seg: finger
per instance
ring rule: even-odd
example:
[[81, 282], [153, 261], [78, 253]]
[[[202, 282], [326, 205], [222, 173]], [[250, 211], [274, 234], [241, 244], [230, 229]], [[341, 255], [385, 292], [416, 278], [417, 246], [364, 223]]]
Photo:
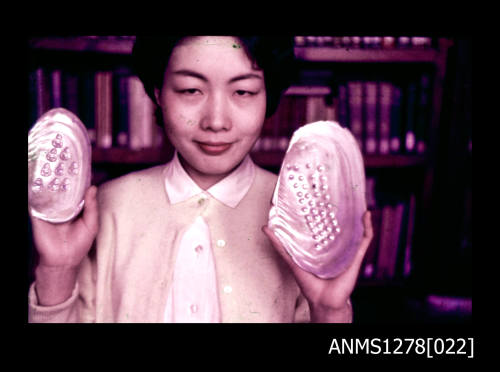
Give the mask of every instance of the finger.
[[367, 250], [370, 244], [373, 237], [373, 230], [371, 220], [371, 211], [366, 211], [362, 217], [364, 228], [363, 238], [362, 239], [359, 246], [350, 268], [353, 272], [357, 274], [360, 268]]
[[92, 234], [96, 234], [98, 229], [98, 217], [97, 196], [96, 198], [97, 192], [97, 187], [92, 185], [87, 190], [85, 194], [84, 201], [84, 208], [83, 212], [82, 219], [87, 228]]

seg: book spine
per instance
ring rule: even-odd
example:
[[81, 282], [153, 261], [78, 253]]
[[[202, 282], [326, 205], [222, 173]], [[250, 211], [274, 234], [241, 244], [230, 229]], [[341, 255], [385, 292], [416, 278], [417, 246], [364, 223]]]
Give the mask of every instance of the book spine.
[[80, 118], [87, 129], [90, 141], [93, 146], [96, 144], [96, 139], [95, 118], [96, 114], [95, 105], [95, 77], [93, 73], [86, 71], [80, 73], [78, 79], [79, 79], [78, 90], [79, 101], [78, 104], [79, 105], [78, 110], [80, 114]]
[[129, 86], [129, 147], [134, 150], [152, 147], [153, 141], [154, 109], [153, 103], [146, 94], [143, 85], [137, 76], [131, 76], [128, 82]]
[[362, 107], [363, 103], [362, 90], [362, 83], [359, 81], [350, 81], [347, 83], [348, 95], [349, 119], [349, 124], [350, 130], [357, 142], [362, 152], [364, 152], [363, 143], [363, 120]]
[[364, 84], [364, 109], [365, 119], [364, 123], [365, 131], [365, 154], [373, 154], [377, 152], [377, 103], [378, 87], [378, 83], [374, 81], [365, 81]]
[[329, 121], [338, 122], [338, 118], [336, 106], [336, 99], [335, 101], [332, 95], [328, 95], [324, 97], [325, 107], [325, 120]]
[[112, 71], [97, 71], [95, 75], [95, 114], [96, 136], [96, 146], [100, 148], [111, 148], [112, 144]]
[[390, 119], [390, 149], [391, 153], [396, 154], [401, 152], [401, 140], [402, 132], [401, 128], [402, 116], [402, 90], [400, 86], [394, 84], [392, 91], [392, 99]]
[[365, 254], [361, 270], [361, 276], [366, 279], [374, 278], [376, 267], [376, 259], [378, 251], [378, 246], [380, 235], [380, 223], [381, 219], [380, 210], [376, 205], [375, 190], [376, 180], [372, 177], [366, 177], [366, 193], [367, 207], [371, 212], [373, 232], [373, 237]]
[[379, 153], [385, 155], [390, 153], [390, 145], [389, 147], [390, 139], [391, 111], [392, 99], [392, 84], [388, 82], [380, 82], [379, 99], [379, 105], [380, 110], [379, 121]]
[[402, 229], [401, 230], [404, 208], [404, 204], [399, 201], [392, 209], [392, 227], [390, 233], [389, 240], [390, 238], [389, 250], [388, 257], [389, 255], [388, 266], [388, 277], [392, 279], [394, 278], [396, 273], [398, 252], [400, 245], [400, 237]]
[[51, 108], [63, 107], [62, 106], [62, 71], [59, 69], [55, 69], [51, 71]]
[[68, 72], [64, 72], [62, 76], [62, 106], [64, 107], [73, 113], [78, 117], [81, 118], [79, 107], [78, 82], [79, 84], [78, 77], [75, 73]]
[[393, 216], [393, 207], [390, 205], [386, 205], [381, 208], [381, 213], [380, 236], [379, 248], [377, 260], [376, 277], [378, 279], [388, 279], [390, 276], [390, 255], [392, 239], [391, 238], [392, 234]]
[[128, 136], [129, 126], [128, 87], [129, 75], [118, 73], [113, 76], [113, 90], [115, 93], [113, 96], [113, 142], [118, 147], [128, 147]]
[[48, 73], [44, 68], [40, 67], [35, 72], [37, 103], [37, 119], [41, 116], [51, 108], [50, 93], [50, 85]]
[[343, 127], [348, 127], [349, 118], [348, 115], [348, 101], [347, 88], [346, 84], [342, 83], [338, 85], [338, 120], [339, 124]]
[[426, 149], [426, 144], [428, 128], [430, 124], [429, 122], [430, 102], [430, 78], [427, 73], [422, 74], [420, 79], [419, 94], [419, 98], [417, 108], [417, 117], [415, 129], [416, 139], [416, 149], [417, 153], [421, 154], [425, 153]]
[[414, 227], [415, 221], [416, 198], [413, 193], [410, 197], [408, 209], [408, 221], [407, 232], [404, 250], [403, 271], [403, 275], [406, 279], [411, 274], [412, 266], [411, 254], [412, 254], [411, 247], [412, 249]]
[[417, 98], [416, 97], [417, 91], [417, 87], [415, 82], [411, 81], [408, 85], [407, 89], [406, 106], [406, 123], [405, 132], [405, 149], [407, 153], [413, 153], [415, 150], [416, 141], [415, 134], [415, 111]]

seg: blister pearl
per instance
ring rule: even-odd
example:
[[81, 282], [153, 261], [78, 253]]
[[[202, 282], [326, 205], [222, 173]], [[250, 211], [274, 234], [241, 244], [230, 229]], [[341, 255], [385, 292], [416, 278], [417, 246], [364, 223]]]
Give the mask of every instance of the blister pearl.
[[55, 170], [55, 174], [58, 176], [63, 176], [64, 174], [64, 167], [63, 163], [60, 163]]
[[77, 175], [79, 171], [78, 166], [79, 165], [75, 162], [73, 162], [70, 166], [68, 170], [69, 174], [73, 175]]
[[63, 146], [62, 137], [60, 134], [57, 134], [55, 139], [52, 141], [52, 145], [56, 148], [61, 148]]
[[67, 147], [61, 152], [60, 157], [63, 160], [67, 160], [71, 159], [71, 155], [70, 151], [68, 147]]
[[40, 172], [42, 176], [47, 177], [51, 175], [51, 169], [49, 163], [45, 163]]
[[65, 178], [62, 183], [60, 187], [60, 191], [69, 191], [70, 189], [70, 182], [68, 178]]
[[54, 147], [54, 149], [52, 149], [47, 153], [46, 157], [48, 161], [52, 162], [56, 161], [57, 157], [57, 151]]
[[60, 184], [60, 180], [58, 178], [55, 178], [49, 183], [48, 187], [50, 191], [58, 191], [59, 189]]
[[43, 187], [43, 183], [42, 179], [38, 178], [33, 182], [32, 188], [33, 192], [40, 192]]

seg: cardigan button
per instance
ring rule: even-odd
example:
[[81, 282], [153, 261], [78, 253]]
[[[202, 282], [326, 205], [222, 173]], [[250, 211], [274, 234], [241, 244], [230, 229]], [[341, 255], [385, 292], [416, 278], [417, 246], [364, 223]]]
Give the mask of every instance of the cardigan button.
[[224, 240], [220, 239], [218, 239], [216, 245], [217, 243], [217, 246], [222, 248], [225, 247], [226, 243]]

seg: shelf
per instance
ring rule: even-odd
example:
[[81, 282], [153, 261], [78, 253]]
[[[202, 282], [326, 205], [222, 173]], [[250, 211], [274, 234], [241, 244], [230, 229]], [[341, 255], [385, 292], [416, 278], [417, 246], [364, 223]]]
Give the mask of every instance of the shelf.
[[[295, 53], [298, 59], [317, 62], [427, 62], [431, 63], [436, 62], [439, 54], [437, 50], [431, 49], [423, 49], [419, 50], [411, 49], [358, 49], [323, 47], [295, 47]], [[82, 51], [126, 55], [131, 53], [134, 41], [134, 37], [130, 36], [124, 37], [101, 37], [79, 36], [77, 37], [61, 37], [35, 38], [30, 40], [30, 46], [32, 49], [47, 50], [56, 50], [82, 52]]]
[[438, 60], [439, 54], [437, 50], [431, 49], [413, 50], [411, 49], [407, 50], [395, 49], [391, 50], [385, 49], [366, 50], [362, 49], [332, 48], [333, 47], [295, 47], [295, 53], [297, 58], [301, 60], [315, 62], [338, 62], [361, 63], [372, 63], [376, 62], [385, 63], [434, 63]]
[[134, 39], [133, 37], [88, 37], [78, 36], [80, 37], [61, 37], [35, 38], [30, 40], [30, 46], [32, 49], [45, 50], [54, 50], [80, 52], [91, 52], [115, 54], [122, 54], [126, 55], [131, 53], [133, 47]]
[[[364, 163], [366, 168], [399, 168], [425, 165], [427, 161], [426, 157], [423, 155], [364, 155]], [[264, 166], [280, 166], [284, 157], [284, 152], [276, 151], [271, 152], [261, 152], [251, 153], [252, 159], [258, 164]]]

